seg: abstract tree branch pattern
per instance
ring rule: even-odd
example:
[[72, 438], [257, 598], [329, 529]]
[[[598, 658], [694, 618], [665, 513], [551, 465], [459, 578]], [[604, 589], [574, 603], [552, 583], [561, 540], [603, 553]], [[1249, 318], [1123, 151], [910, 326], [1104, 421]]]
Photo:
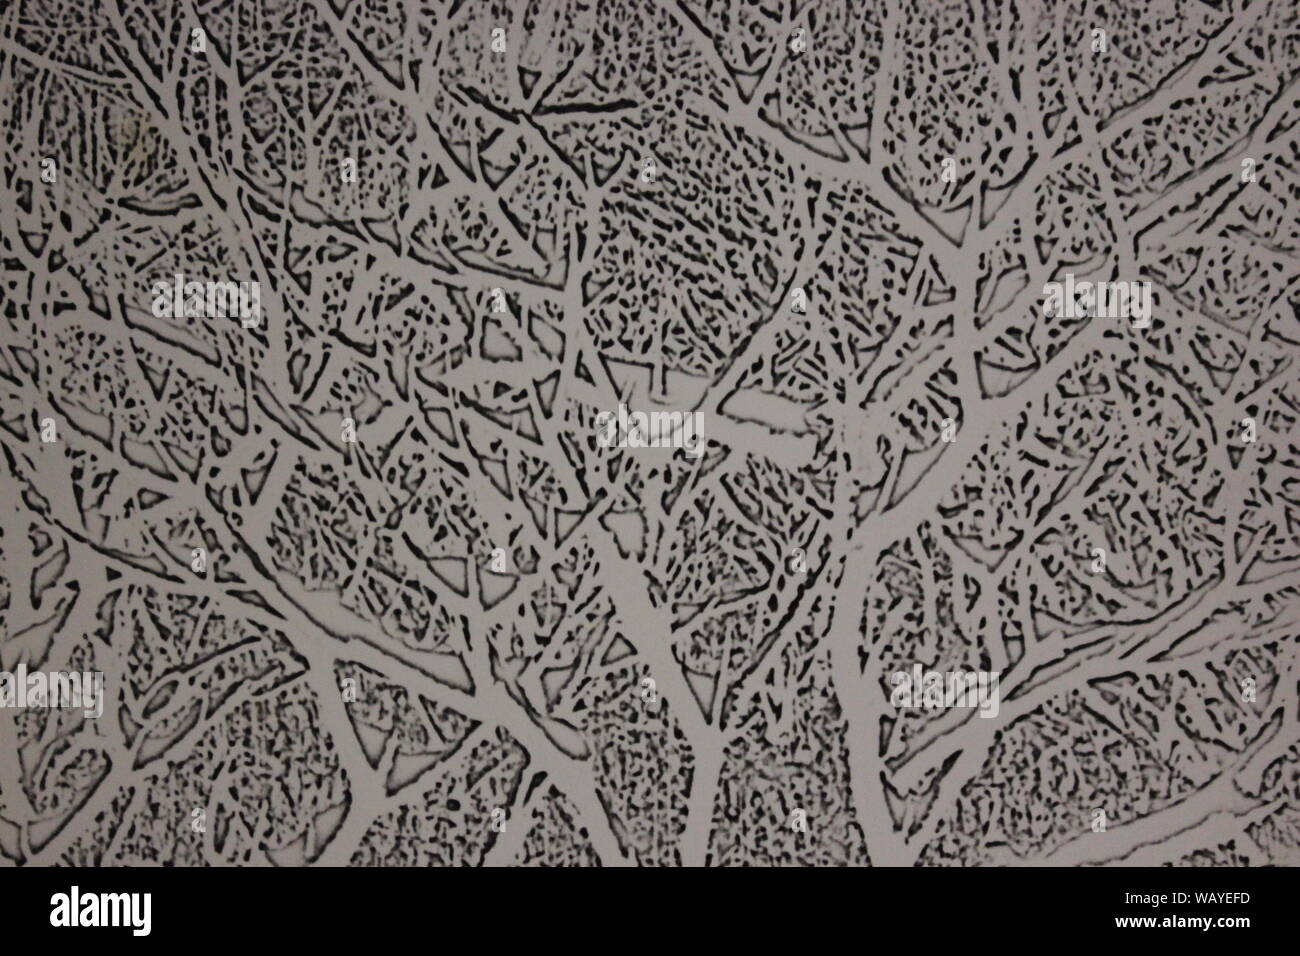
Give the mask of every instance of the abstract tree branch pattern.
[[[0, 5], [0, 667], [104, 673], [103, 717], [50, 707], [0, 707], [0, 860], [27, 865], [1256, 865], [1300, 862], [1300, 16], [1295, 0], [646, 0], [8, 0]], [[999, 675], [997, 711], [896, 706], [896, 677], [914, 669]], [[1044, 308], [1047, 286], [1065, 281], [1150, 283], [1150, 323]], [[600, 426], [621, 408], [696, 416], [701, 449], [602, 442]], [[244, 311], [190, 309], [189, 281], [229, 286]]]

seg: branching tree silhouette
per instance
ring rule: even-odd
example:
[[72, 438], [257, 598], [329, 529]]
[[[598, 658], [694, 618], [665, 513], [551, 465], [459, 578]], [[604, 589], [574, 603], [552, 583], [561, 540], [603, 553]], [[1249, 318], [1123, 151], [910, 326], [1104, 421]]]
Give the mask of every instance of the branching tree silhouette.
[[[1202, 5], [1156, 23], [1141, 4], [911, 2], [880, 13], [848, 0], [763, 6], [700, 0], [384, 5], [16, 0], [1, 12], [0, 445], [0, 666], [105, 671], [106, 716], [0, 707], [0, 853], [23, 863], [914, 864], [1294, 861], [1300, 842], [1296, 665], [1300, 618], [1298, 193], [1300, 30], [1287, 0]], [[894, 709], [889, 676], [912, 668], [1001, 673], [999, 713]], [[1153, 323], [1044, 315], [1043, 287], [1064, 277], [1153, 283]], [[620, 407], [700, 413], [707, 450], [601, 447], [596, 420]], [[153, 315], [151, 286], [183, 279], [259, 283], [261, 321]]]

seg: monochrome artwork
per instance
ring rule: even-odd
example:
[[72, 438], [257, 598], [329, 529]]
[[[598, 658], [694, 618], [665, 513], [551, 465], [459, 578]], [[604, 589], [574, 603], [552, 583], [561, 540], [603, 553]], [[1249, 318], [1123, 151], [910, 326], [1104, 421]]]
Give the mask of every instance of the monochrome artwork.
[[0, 0], [0, 859], [5, 865], [726, 866], [1260, 866], [1300, 860], [1300, 3], [1273, 0]]

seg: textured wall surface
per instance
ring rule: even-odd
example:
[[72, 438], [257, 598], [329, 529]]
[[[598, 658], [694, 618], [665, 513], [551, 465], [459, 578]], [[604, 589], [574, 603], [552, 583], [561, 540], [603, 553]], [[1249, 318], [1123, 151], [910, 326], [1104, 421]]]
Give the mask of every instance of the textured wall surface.
[[[3, 0], [0, 24], [0, 860], [7, 864], [715, 865], [1296, 864], [1300, 859], [1300, 11], [1296, 0], [885, 0], [443, 0]], [[17, 696], [19, 678], [54, 672], [102, 673], [102, 714]], [[678, 416], [657, 442], [617, 426], [620, 409]], [[954, 675], [982, 680], [978, 707], [945, 696]]]

